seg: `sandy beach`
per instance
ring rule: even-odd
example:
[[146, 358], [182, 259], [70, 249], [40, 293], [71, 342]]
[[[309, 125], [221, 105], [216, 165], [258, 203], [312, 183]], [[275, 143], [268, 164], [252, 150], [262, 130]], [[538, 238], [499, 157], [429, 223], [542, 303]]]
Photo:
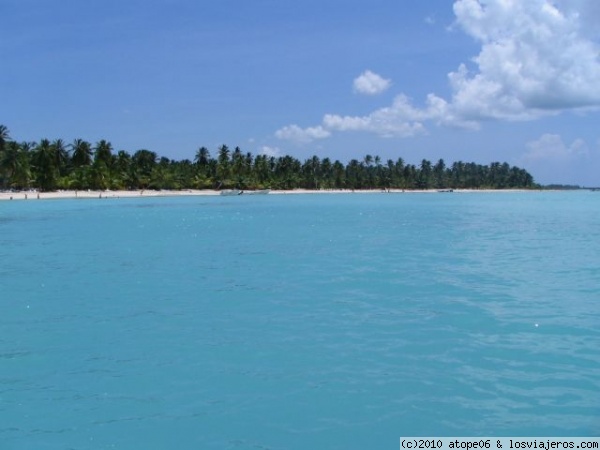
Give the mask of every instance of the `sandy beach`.
[[143, 190], [128, 191], [124, 190], [113, 191], [109, 190], [104, 191], [86, 190], [81, 190], [77, 191], [71, 190], [65, 191], [43, 192], [32, 191], [10, 192], [0, 192], [0, 200], [36, 200], [59, 199], [109, 199], [122, 198], [145, 197], [193, 196], [204, 196], [219, 195], [219, 191], [213, 190], [191, 190], [169, 191]]
[[[219, 196], [221, 191], [214, 190], [197, 190], [187, 189], [175, 191], [163, 190], [159, 191], [153, 190], [140, 190], [130, 191], [124, 190], [112, 191], [108, 190], [104, 191], [85, 190], [77, 191], [72, 190], [49, 192], [26, 191], [14, 192], [0, 192], [0, 200], [38, 200], [61, 199], [106, 199], [150, 197], [206, 196]], [[413, 190], [391, 189], [386, 191], [382, 190], [348, 190], [340, 189], [318, 190], [296, 189], [292, 190], [271, 190], [268, 195], [289, 195], [312, 194], [377, 194], [381, 193], [402, 194], [439, 194], [448, 193], [436, 189], [426, 190]], [[515, 189], [505, 190], [482, 190], [454, 189], [451, 193], [475, 193], [540, 192], [536, 191]]]

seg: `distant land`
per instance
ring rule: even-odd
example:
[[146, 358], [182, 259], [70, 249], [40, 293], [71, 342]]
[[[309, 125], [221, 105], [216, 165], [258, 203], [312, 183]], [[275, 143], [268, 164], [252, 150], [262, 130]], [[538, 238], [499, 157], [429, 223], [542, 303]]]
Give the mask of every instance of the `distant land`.
[[548, 184], [550, 185], [546, 185], [542, 186], [542, 189], [555, 190], [588, 190], [595, 191], [600, 190], [600, 187], [584, 187], [579, 185], [575, 185], [553, 184]]
[[488, 165], [457, 161], [448, 166], [442, 158], [434, 163], [425, 159], [418, 165], [406, 164], [402, 157], [383, 161], [379, 156], [367, 154], [362, 160], [353, 159], [346, 163], [315, 155], [303, 162], [289, 155], [283, 156], [254, 155], [237, 147], [232, 150], [226, 145], [221, 145], [213, 157], [207, 147], [199, 147], [193, 159], [173, 160], [146, 149], [137, 150], [132, 154], [124, 150], [115, 151], [109, 141], [101, 140], [94, 145], [82, 139], [75, 139], [70, 144], [60, 139], [42, 139], [38, 142], [13, 140], [6, 126], [0, 124], [0, 187], [4, 190], [37, 190], [43, 192], [62, 190], [180, 190], [185, 189], [208, 190], [236, 189], [255, 190], [265, 189], [276, 190], [306, 189], [311, 190], [334, 189], [368, 190], [381, 189], [427, 190], [432, 189], [541, 189], [525, 169], [494, 161]]

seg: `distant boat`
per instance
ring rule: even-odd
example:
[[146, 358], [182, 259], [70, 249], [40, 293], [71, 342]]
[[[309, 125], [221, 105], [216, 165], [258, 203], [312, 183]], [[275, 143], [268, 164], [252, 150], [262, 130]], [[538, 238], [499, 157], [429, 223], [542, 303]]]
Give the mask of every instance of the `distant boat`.
[[437, 191], [437, 192], [444, 193], [452, 193], [453, 191], [453, 189], [440, 189], [438, 190]]
[[243, 191], [235, 189], [226, 189], [228, 190], [224, 190], [220, 191], [220, 195], [225, 196], [233, 196], [240, 195], [244, 192]]
[[235, 189], [227, 189], [229, 190], [224, 190], [220, 191], [220, 195], [227, 196], [246, 195], [264, 195], [269, 193], [270, 191], [269, 189], [259, 190], [255, 190], [247, 191]]

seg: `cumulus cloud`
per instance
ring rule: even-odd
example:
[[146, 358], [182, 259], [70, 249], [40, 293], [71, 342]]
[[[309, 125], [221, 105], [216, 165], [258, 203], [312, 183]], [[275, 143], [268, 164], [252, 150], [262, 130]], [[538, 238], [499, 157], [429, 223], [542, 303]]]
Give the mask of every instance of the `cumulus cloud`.
[[576, 139], [569, 145], [565, 144], [561, 136], [554, 134], [544, 134], [538, 139], [527, 144], [528, 149], [523, 158], [528, 161], [541, 161], [546, 160], [563, 161], [581, 158], [589, 155], [589, 148], [583, 139]]
[[577, 138], [569, 144], [565, 142], [561, 136], [556, 134], [545, 134], [527, 144], [527, 149], [518, 163], [535, 174], [536, 180], [545, 184], [551, 183], [576, 184], [583, 182], [592, 185], [597, 184], [597, 168], [600, 161], [600, 154], [597, 148], [591, 148], [583, 139]]
[[578, 31], [590, 39], [594, 39], [600, 37], [600, 31], [598, 24], [600, 21], [600, 3], [596, 0], [555, 0], [554, 2], [562, 12], [568, 16], [576, 16], [579, 22], [580, 30]]
[[278, 147], [262, 146], [259, 152], [260, 155], [264, 155], [268, 157], [278, 157], [282, 155], [281, 151]]
[[391, 106], [381, 108], [365, 116], [343, 116], [332, 114], [325, 115], [323, 122], [324, 127], [331, 130], [346, 131], [366, 131], [375, 133], [384, 137], [408, 137], [422, 134], [426, 132], [423, 122], [430, 120], [466, 127], [476, 127], [475, 123], [462, 120], [453, 116], [449, 110], [447, 102], [431, 93], [427, 98], [425, 106], [421, 108], [414, 107], [411, 103], [409, 98], [404, 95], [400, 95], [395, 98]]
[[391, 85], [391, 80], [385, 79], [379, 75], [369, 70], [367, 70], [356, 78], [353, 83], [354, 91], [361, 94], [372, 95], [380, 94], [388, 89]]
[[[456, 126], [476, 129], [482, 120], [530, 120], [571, 110], [578, 111], [594, 110], [600, 107], [600, 47], [597, 42], [600, 32], [597, 24], [600, 19], [600, 1], [591, 0], [455, 0], [453, 7], [456, 18], [455, 28], [461, 29], [480, 44], [480, 52], [469, 61], [458, 64], [457, 69], [447, 75], [452, 94], [446, 99], [430, 92], [423, 105], [416, 106], [404, 95], [398, 95], [390, 106], [380, 108], [364, 116], [325, 115], [320, 125], [303, 129], [295, 125], [283, 128], [276, 133], [279, 138], [304, 142], [327, 137], [334, 131], [363, 131], [385, 136], [409, 137], [426, 132], [425, 123], [430, 122], [440, 125]], [[353, 82], [356, 92], [375, 94], [389, 88], [390, 82], [367, 70]]]
[[424, 133], [425, 129], [420, 120], [425, 119], [428, 113], [411, 107], [409, 99], [402, 95], [397, 97], [391, 107], [381, 108], [366, 116], [344, 116], [333, 114], [325, 114], [321, 125], [302, 129], [296, 125], [286, 126], [275, 132], [275, 136], [280, 139], [292, 141], [299, 143], [308, 143], [315, 140], [329, 137], [333, 131], [363, 131], [376, 133], [384, 137], [407, 137]]
[[476, 65], [476, 69], [470, 72], [464, 64], [460, 65], [457, 71], [449, 74], [453, 94], [451, 103], [457, 114], [468, 119], [490, 118], [516, 120], [531, 119], [565, 110], [600, 106], [600, 62], [598, 58], [599, 46], [583, 33], [579, 13], [562, 11], [547, 0], [458, 0], [453, 4], [457, 24], [468, 34], [481, 43], [481, 50], [473, 60]]
[[294, 124], [292, 125], [286, 126], [276, 131], [275, 136], [280, 139], [289, 140], [298, 143], [308, 143], [318, 139], [323, 139], [329, 137], [331, 133], [321, 126], [302, 128]]
[[279, 130], [275, 134], [277, 138], [293, 141], [297, 143], [308, 143], [314, 140], [329, 137], [333, 131], [355, 131], [370, 132], [383, 137], [410, 137], [427, 133], [424, 121], [434, 121], [441, 124], [474, 129], [479, 125], [475, 122], [458, 117], [453, 113], [450, 105], [443, 99], [431, 93], [427, 98], [424, 106], [420, 108], [413, 106], [409, 98], [404, 95], [398, 95], [394, 100], [391, 106], [378, 109], [365, 116], [344, 116], [336, 114], [327, 114], [323, 117], [322, 124], [316, 127], [311, 127], [303, 129], [295, 125], [287, 126]]

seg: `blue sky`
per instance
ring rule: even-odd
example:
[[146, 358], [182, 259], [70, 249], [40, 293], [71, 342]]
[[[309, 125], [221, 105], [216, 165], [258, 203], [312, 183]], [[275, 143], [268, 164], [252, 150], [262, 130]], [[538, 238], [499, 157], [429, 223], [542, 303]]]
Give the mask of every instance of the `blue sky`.
[[423, 159], [486, 163], [504, 161], [527, 168], [537, 181], [600, 186], [600, 32], [600, 3], [596, 0], [369, 0], [210, 0], [85, 0], [68, 2], [56, 0], [1, 0], [0, 57], [0, 120], [17, 140], [62, 139], [110, 140], [116, 150], [134, 151], [145, 148], [174, 159], [192, 158], [200, 145], [214, 152], [221, 143], [257, 154], [290, 154], [302, 160], [315, 154], [345, 161], [371, 154], [418, 164]]

